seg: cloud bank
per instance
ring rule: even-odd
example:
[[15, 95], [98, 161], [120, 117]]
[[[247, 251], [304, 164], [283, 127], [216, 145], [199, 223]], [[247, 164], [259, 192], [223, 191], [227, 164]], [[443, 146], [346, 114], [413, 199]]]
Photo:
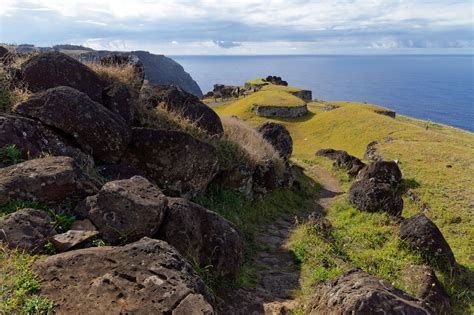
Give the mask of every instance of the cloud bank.
[[88, 45], [97, 49], [112, 49], [123, 50], [144, 49], [169, 54], [263, 54], [370, 53], [401, 53], [408, 52], [427, 53], [448, 52], [472, 53], [474, 45], [472, 4], [470, 0], [324, 0], [316, 1], [296, 0], [292, 1], [274, 0], [242, 0], [238, 1], [194, 0], [130, 0], [67, 0], [2, 0], [0, 7], [0, 41], [11, 43], [30, 43], [40, 46], [47, 46], [60, 43], [71, 43]]

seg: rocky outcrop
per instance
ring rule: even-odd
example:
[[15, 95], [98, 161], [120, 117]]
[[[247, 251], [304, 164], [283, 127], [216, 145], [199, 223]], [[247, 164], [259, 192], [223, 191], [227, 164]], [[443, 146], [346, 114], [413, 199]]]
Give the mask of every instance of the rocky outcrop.
[[173, 246], [184, 256], [188, 256], [202, 267], [210, 265], [217, 275], [225, 277], [236, 278], [243, 260], [243, 239], [235, 229], [234, 225], [217, 214], [185, 199], [179, 198], [170, 198], [168, 204], [168, 209], [165, 221], [160, 229], [160, 236], [166, 241]]
[[49, 52], [34, 56], [25, 62], [21, 67], [23, 80], [31, 91], [38, 92], [60, 86], [68, 86], [87, 94], [90, 98], [96, 102], [102, 103], [102, 97], [103, 83], [97, 75], [93, 71], [83, 64], [73, 58], [58, 52]]
[[366, 151], [364, 155], [364, 159], [368, 160], [370, 162], [383, 161], [384, 159], [382, 155], [380, 154], [376, 148], [376, 145], [379, 143], [376, 141], [371, 141], [367, 146]]
[[162, 222], [166, 209], [167, 199], [158, 188], [143, 177], [136, 176], [126, 180], [112, 181], [105, 184], [101, 189], [97, 195], [91, 196], [85, 199], [85, 201], [79, 204], [75, 211], [79, 216], [89, 219], [98, 229], [102, 238], [110, 244], [129, 243], [137, 240], [145, 236], [152, 236], [156, 233]]
[[351, 177], [357, 176], [361, 170], [365, 167], [365, 165], [361, 160], [354, 156], [350, 155], [347, 152], [343, 151], [341, 153], [337, 155], [335, 160], [334, 165], [337, 168], [343, 169], [347, 171], [349, 176], [353, 176]]
[[253, 176], [253, 185], [252, 189], [254, 194], [262, 196], [269, 192], [274, 190], [279, 187], [279, 179], [278, 172], [276, 163], [272, 160], [269, 160], [256, 166]]
[[134, 120], [135, 109], [133, 103], [132, 96], [127, 86], [119, 82], [114, 82], [107, 85], [104, 89], [103, 100], [104, 106], [114, 113], [121, 117], [128, 125], [132, 125]]
[[347, 152], [342, 150], [328, 149], [321, 149], [317, 151], [315, 155], [325, 157], [334, 160], [340, 155], [344, 153], [344, 152], [348, 153]]
[[134, 128], [132, 139], [123, 160], [125, 162], [144, 172], [147, 176], [154, 180], [166, 195], [191, 197], [204, 190], [215, 175], [217, 171], [217, 159], [215, 147], [200, 141], [187, 134], [182, 132], [161, 130], [145, 128]]
[[310, 304], [308, 313], [313, 314], [409, 314], [418, 315], [437, 314], [429, 306], [422, 301], [411, 296], [387, 282], [357, 269], [354, 269], [347, 272], [331, 283], [321, 287]]
[[130, 131], [124, 120], [101, 105], [93, 101], [85, 94], [69, 87], [62, 86], [50, 89], [40, 93], [35, 94], [26, 101], [20, 104], [16, 108], [16, 113], [39, 120], [44, 124], [57, 129], [71, 137], [77, 142], [84, 151], [93, 154], [97, 159], [108, 162], [114, 162], [118, 161], [124, 151], [130, 139]]
[[253, 106], [253, 110], [255, 114], [262, 117], [271, 118], [296, 118], [304, 116], [308, 114], [307, 105], [295, 106], [275, 106], [259, 105], [257, 104]]
[[58, 234], [53, 236], [51, 240], [55, 248], [56, 253], [59, 253], [78, 248], [81, 245], [89, 241], [93, 238], [99, 234], [98, 231], [90, 230], [75, 230], [71, 229], [64, 233]]
[[436, 314], [443, 315], [449, 315], [454, 313], [451, 305], [450, 298], [437, 278], [434, 271], [430, 267], [423, 265], [410, 267], [403, 271], [403, 277], [407, 283], [413, 285], [415, 297], [421, 300], [428, 305], [434, 310]]
[[84, 198], [97, 192], [97, 186], [95, 182], [77, 166], [73, 159], [68, 157], [50, 157], [46, 158], [31, 160], [8, 167], [0, 169], [0, 206], [14, 200], [32, 200], [54, 205], [58, 205], [67, 202], [74, 203]]
[[403, 200], [399, 193], [393, 190], [389, 184], [383, 183], [378, 183], [369, 179], [362, 179], [364, 180], [355, 181], [350, 188], [348, 194], [350, 203], [358, 209], [363, 211], [374, 212], [382, 211], [394, 216], [398, 216], [402, 213], [403, 207]]
[[290, 91], [289, 93], [299, 98], [300, 98], [305, 101], [312, 101], [312, 91], [310, 90], [299, 90], [297, 91]]
[[141, 89], [139, 102], [146, 108], [151, 109], [151, 108], [160, 107], [177, 114], [188, 120], [212, 136], [221, 136], [223, 133], [223, 127], [219, 116], [209, 107], [203, 103], [195, 96], [182, 90], [178, 87], [174, 86], [156, 86], [146, 85]]
[[289, 132], [286, 127], [277, 123], [267, 122], [260, 126], [256, 129], [263, 137], [266, 141], [270, 143], [285, 161], [288, 161], [291, 156], [293, 149], [293, 141]]
[[56, 302], [55, 313], [60, 314], [89, 314], [92, 310], [98, 314], [214, 314], [213, 307], [214, 300], [211, 294], [200, 279], [177, 251], [166, 243], [162, 241], [144, 238], [139, 241], [122, 247], [99, 247], [76, 250], [52, 256], [36, 261], [33, 266], [33, 270], [39, 277], [41, 288], [39, 294]]
[[24, 160], [38, 158], [45, 154], [51, 154], [57, 156], [68, 156], [74, 158], [79, 165], [90, 169], [94, 164], [92, 157], [84, 153], [79, 149], [75, 147], [75, 143], [60, 135], [51, 129], [34, 120], [15, 115], [8, 115], [4, 114], [0, 116], [0, 148], [4, 148], [8, 145], [15, 145], [20, 155], [20, 158]]
[[230, 169], [222, 170], [219, 172], [213, 180], [213, 183], [221, 187], [225, 187], [234, 191], [238, 192], [242, 194], [248, 199], [253, 199], [253, 188], [254, 180], [253, 178], [255, 170], [255, 167], [247, 164], [243, 164], [234, 167]]
[[51, 223], [51, 218], [45, 211], [33, 209], [23, 209], [0, 218], [0, 242], [4, 242], [11, 249], [19, 249], [24, 250], [30, 253], [37, 253], [41, 251], [44, 244], [53, 237], [56, 233]]
[[451, 268], [456, 268], [456, 263], [455, 258], [449, 245], [436, 225], [423, 213], [420, 213], [405, 220], [400, 224], [399, 236], [401, 240], [426, 252], [431, 255], [435, 256], [448, 263]]

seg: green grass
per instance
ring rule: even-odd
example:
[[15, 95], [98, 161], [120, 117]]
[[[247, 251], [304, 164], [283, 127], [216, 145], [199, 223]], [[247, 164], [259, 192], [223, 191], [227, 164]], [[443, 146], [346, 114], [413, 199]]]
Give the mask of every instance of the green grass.
[[0, 246], [0, 314], [52, 314], [54, 304], [51, 300], [37, 295], [40, 289], [40, 285], [37, 276], [31, 270], [31, 266], [38, 256], [31, 256], [22, 251], [14, 250], [9, 250]]
[[21, 158], [21, 154], [19, 150], [15, 144], [8, 144], [1, 148], [0, 149], [0, 161], [5, 164], [10, 165], [18, 164], [19, 163], [25, 161]]
[[193, 201], [211, 210], [215, 211], [236, 225], [237, 229], [243, 234], [246, 244], [245, 261], [240, 273], [237, 281], [231, 285], [242, 287], [254, 286], [258, 280], [256, 277], [256, 269], [252, 262], [256, 247], [254, 239], [257, 232], [266, 224], [283, 215], [297, 214], [309, 210], [314, 204], [314, 197], [320, 189], [319, 185], [308, 177], [302, 175], [297, 178], [302, 184], [300, 188], [294, 187], [290, 189], [278, 189], [268, 194], [263, 200], [257, 201], [249, 201], [241, 194], [217, 186], [213, 186], [208, 189], [205, 195], [198, 196]]
[[251, 85], [262, 84], [266, 84], [267, 82], [262, 78], [258, 78], [250, 80], [249, 80], [244, 83]]
[[263, 86], [260, 91], [275, 91], [294, 92], [298, 92], [302, 90], [302, 89], [295, 87], [279, 85], [272, 84], [268, 84], [268, 85]]
[[[404, 197], [405, 205], [402, 217], [408, 217], [418, 212], [424, 207], [430, 208], [427, 214], [441, 230], [463, 270], [460, 276], [453, 276], [437, 268], [437, 275], [450, 295], [457, 314], [473, 312], [472, 289], [466, 282], [474, 283], [473, 271], [472, 248], [474, 241], [474, 220], [471, 212], [474, 198], [474, 134], [451, 127], [401, 116], [394, 119], [377, 113], [385, 108], [374, 105], [344, 102], [329, 102], [339, 108], [324, 113], [322, 101], [309, 103], [308, 108], [312, 114], [298, 119], [274, 119], [262, 118], [245, 109], [240, 101], [228, 105], [213, 108], [222, 116], [236, 115], [254, 127], [266, 121], [279, 122], [287, 127], [294, 141], [293, 160], [307, 163], [309, 172], [312, 164], [318, 164], [332, 171], [341, 182], [344, 190], [349, 188], [351, 181], [343, 172], [332, 169], [332, 160], [314, 156], [316, 151], [322, 148], [342, 149], [362, 159], [368, 143], [378, 141], [377, 149], [387, 160], [397, 159], [404, 176], [412, 191], [420, 197], [420, 202], [414, 202]], [[422, 255], [404, 247], [397, 238], [398, 225], [387, 221], [383, 214], [370, 214], [354, 211], [343, 197], [338, 204], [329, 210], [328, 217], [334, 226], [330, 241], [326, 241], [319, 235], [311, 234], [309, 226], [304, 225], [298, 228], [292, 238], [292, 245], [298, 258], [302, 263], [304, 286], [303, 292], [309, 296], [314, 289], [312, 284], [333, 278], [348, 268], [358, 266], [410, 292], [410, 284], [402, 282], [401, 272], [406, 266], [426, 262]]]

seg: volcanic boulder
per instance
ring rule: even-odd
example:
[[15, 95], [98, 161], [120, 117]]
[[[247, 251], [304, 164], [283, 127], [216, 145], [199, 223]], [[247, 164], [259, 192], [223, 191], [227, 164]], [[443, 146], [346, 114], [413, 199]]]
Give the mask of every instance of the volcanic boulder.
[[31, 160], [0, 169], [0, 206], [14, 200], [32, 200], [54, 205], [60, 205], [66, 202], [76, 202], [88, 196], [94, 194], [98, 191], [96, 182], [81, 170], [76, 164], [72, 158], [66, 157], [50, 157], [46, 158]]
[[446, 261], [454, 268], [456, 265], [455, 258], [449, 245], [436, 225], [422, 212], [403, 221], [400, 226], [399, 235], [400, 239], [407, 243], [417, 247], [422, 250], [430, 254], [440, 257]]
[[365, 165], [361, 160], [354, 156], [350, 155], [345, 151], [342, 151], [341, 153], [337, 155], [334, 164], [335, 167], [340, 168], [347, 170], [349, 175], [352, 176], [356, 176], [359, 172], [359, 171], [365, 167]]
[[105, 184], [101, 189], [97, 195], [86, 198], [85, 201], [79, 204], [75, 211], [80, 216], [89, 219], [98, 229], [103, 239], [113, 245], [127, 242], [127, 243], [135, 241], [145, 236], [152, 236], [156, 233], [162, 222], [166, 209], [167, 199], [158, 188], [143, 177], [136, 176], [126, 180], [111, 181]]
[[403, 207], [403, 200], [399, 193], [393, 189], [388, 183], [379, 183], [372, 179], [365, 179], [354, 182], [351, 186], [348, 193], [350, 203], [360, 210], [371, 212], [382, 211], [394, 216], [398, 216], [402, 213]]
[[8, 115], [4, 114], [0, 116], [0, 149], [8, 145], [15, 145], [20, 154], [20, 158], [24, 160], [41, 157], [44, 154], [51, 154], [55, 156], [68, 156], [74, 158], [78, 164], [86, 168], [91, 168], [94, 164], [93, 158], [74, 146], [69, 140], [59, 135], [39, 122], [31, 119], [15, 115]]
[[377, 161], [368, 165], [362, 169], [359, 173], [357, 177], [358, 180], [365, 179], [374, 179], [375, 181], [389, 184], [393, 187], [397, 187], [401, 182], [402, 178], [402, 174], [397, 164], [393, 161]]
[[385, 281], [370, 275], [363, 271], [354, 269], [347, 272], [331, 283], [321, 287], [310, 304], [308, 314], [408, 314], [417, 315], [436, 314], [433, 310], [423, 302], [409, 295], [403, 291], [393, 286]]
[[123, 161], [142, 171], [149, 177], [154, 180], [166, 195], [177, 196], [193, 196], [204, 190], [215, 175], [217, 171], [217, 160], [216, 151], [213, 146], [195, 139], [187, 133], [145, 128], [133, 128], [132, 139], [125, 155]]
[[342, 150], [328, 149], [321, 149], [316, 152], [316, 156], [321, 156], [326, 157], [330, 159], [335, 160], [339, 155], [344, 153], [344, 152], [348, 153], [347, 152]]
[[223, 133], [223, 127], [219, 116], [209, 107], [203, 103], [195, 96], [182, 90], [182, 89], [176, 86], [166, 86], [156, 85], [158, 86], [145, 85], [140, 92], [139, 102], [145, 107], [149, 109], [160, 107], [175, 113], [196, 124], [196, 126], [206, 131], [210, 135], [220, 137]]
[[132, 125], [134, 118], [135, 110], [134, 108], [131, 94], [127, 86], [121, 83], [117, 82], [113, 82], [105, 87], [103, 96], [104, 100], [104, 106], [121, 117], [128, 125]]
[[216, 273], [220, 276], [235, 278], [239, 272], [243, 259], [243, 240], [240, 234], [236, 230], [233, 224], [228, 221], [217, 214], [185, 199], [179, 198], [169, 198], [168, 206], [168, 210], [165, 221], [160, 229], [160, 236], [171, 245], [175, 247], [182, 255], [191, 257], [202, 266], [212, 265]]
[[285, 161], [288, 161], [291, 156], [293, 149], [293, 141], [290, 134], [286, 128], [287, 127], [277, 123], [267, 122], [257, 128], [257, 131], [261, 134], [266, 141], [270, 143]]
[[194, 272], [191, 267], [176, 250], [163, 241], [144, 238], [134, 243], [120, 247], [101, 247], [81, 249], [52, 256], [36, 261], [33, 266], [33, 271], [39, 276], [41, 287], [40, 295], [52, 299], [56, 303], [55, 312], [59, 314], [90, 314], [92, 309], [95, 314], [191, 314], [190, 303], [193, 307], [192, 311], [201, 314], [214, 315], [213, 306], [214, 300], [211, 294], [202, 281]]
[[93, 101], [85, 94], [69, 87], [63, 86], [50, 89], [32, 96], [26, 101], [16, 107], [16, 113], [39, 120], [44, 124], [59, 129], [64, 133], [74, 138], [83, 150], [94, 155], [97, 159], [108, 162], [117, 162], [126, 148], [130, 138], [130, 133], [128, 127], [122, 118], [108, 110], [104, 106]]
[[102, 97], [103, 83], [99, 77], [90, 69], [86, 66], [73, 58], [58, 52], [47, 52], [32, 57], [21, 65], [22, 76], [23, 80], [31, 91], [38, 92], [60, 86], [68, 86], [87, 94], [90, 98], [96, 102], [102, 103]]
[[56, 233], [51, 223], [51, 218], [45, 211], [33, 209], [22, 209], [0, 218], [0, 242], [5, 242], [10, 249], [16, 249], [16, 248], [28, 251], [30, 253], [37, 253], [41, 251], [43, 245], [55, 235]]

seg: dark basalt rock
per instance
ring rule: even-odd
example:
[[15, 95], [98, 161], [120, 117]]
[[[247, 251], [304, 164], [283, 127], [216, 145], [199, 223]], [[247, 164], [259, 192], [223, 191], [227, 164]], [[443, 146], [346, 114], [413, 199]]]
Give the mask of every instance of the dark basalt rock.
[[422, 250], [428, 253], [439, 257], [449, 263], [452, 268], [456, 268], [456, 262], [452, 251], [449, 245], [436, 225], [423, 213], [421, 213], [404, 220], [400, 226], [399, 235], [400, 239], [407, 243], [417, 247]]
[[348, 153], [347, 152], [342, 150], [328, 149], [321, 149], [316, 152], [316, 156], [321, 156], [334, 160], [340, 155], [344, 153], [344, 152]]
[[103, 98], [104, 102], [104, 106], [121, 117], [128, 125], [132, 125], [134, 120], [135, 109], [134, 108], [131, 94], [128, 88], [123, 83], [115, 82], [108, 85], [104, 90]]
[[161, 130], [145, 128], [133, 128], [133, 136], [127, 151], [121, 162], [127, 163], [145, 173], [145, 175], [156, 182], [166, 195], [191, 197], [204, 190], [217, 172], [217, 162], [216, 150], [212, 145], [202, 142], [183, 132]]
[[397, 164], [393, 161], [377, 161], [368, 165], [360, 171], [357, 177], [358, 180], [365, 179], [372, 179], [376, 181], [389, 184], [393, 187], [397, 187], [401, 182], [402, 178], [402, 174]]
[[33, 209], [22, 209], [0, 218], [0, 242], [5, 242], [10, 249], [22, 249], [32, 254], [35, 253], [41, 252], [43, 245], [47, 243], [56, 233], [51, 223], [51, 218], [45, 211]]
[[350, 203], [359, 210], [371, 212], [382, 211], [394, 216], [398, 216], [402, 213], [403, 207], [403, 200], [399, 193], [393, 190], [389, 184], [381, 182], [378, 182], [372, 179], [365, 179], [354, 182], [350, 188], [348, 194]]
[[365, 166], [365, 164], [359, 159], [358, 158], [348, 154], [347, 152], [343, 151], [339, 154], [338, 154], [335, 160], [334, 165], [335, 167], [347, 170], [349, 175], [352, 176], [357, 176], [357, 175], [361, 169], [362, 170]]
[[23, 80], [31, 91], [38, 92], [60, 86], [68, 86], [87, 94], [90, 98], [96, 102], [102, 103], [102, 97], [103, 83], [99, 77], [90, 69], [86, 66], [73, 58], [58, 52], [47, 52], [32, 57], [21, 66]]
[[130, 138], [130, 132], [128, 126], [122, 118], [108, 110], [104, 106], [93, 101], [85, 94], [69, 87], [63, 86], [50, 89], [32, 96], [26, 101], [20, 104], [16, 108], [16, 113], [36, 119], [40, 120], [43, 124], [58, 129], [62, 132], [74, 138], [84, 151], [92, 154], [98, 159], [107, 162], [117, 162], [125, 150]]
[[169, 198], [168, 209], [165, 220], [160, 230], [160, 237], [176, 248], [182, 255], [191, 257], [202, 266], [212, 265], [213, 270], [220, 276], [232, 278], [236, 278], [243, 261], [243, 253], [244, 247], [242, 237], [236, 230], [233, 224], [220, 216], [216, 213], [206, 209], [185, 199], [179, 198]]
[[203, 103], [195, 96], [182, 90], [181, 88], [174, 86], [156, 86], [146, 85], [141, 89], [139, 102], [146, 108], [151, 109], [156, 107], [160, 107], [175, 113], [196, 124], [196, 126], [210, 134], [208, 135], [220, 137], [223, 133], [223, 127], [219, 116], [209, 107]]
[[36, 261], [32, 269], [38, 276], [41, 284], [40, 295], [55, 301], [55, 313], [60, 314], [90, 314], [92, 309], [95, 314], [204, 314], [209, 315], [214, 314], [214, 298], [202, 281], [195, 273], [192, 268], [174, 248], [162, 241], [144, 238], [139, 241], [122, 247], [99, 247], [76, 250], [44, 258]]
[[[79, 204], [75, 211], [79, 216], [89, 219], [98, 229], [103, 239], [108, 243], [113, 245], [126, 242], [133, 242], [145, 236], [153, 236], [158, 230], [164, 217], [167, 203], [167, 199], [158, 188], [143, 177], [136, 176], [126, 180], [111, 181], [105, 184], [101, 189], [97, 195], [86, 198], [85, 201]], [[125, 234], [127, 239], [123, 239]]]
[[[92, 168], [94, 164], [93, 158], [86, 154], [76, 147], [76, 142], [66, 138], [49, 128], [34, 120], [16, 115], [1, 114], [0, 117], [0, 149], [8, 145], [15, 145], [20, 154], [20, 158], [24, 160], [38, 158], [45, 154], [51, 154], [55, 156], [68, 156], [74, 158], [79, 165], [85, 168]], [[2, 161], [0, 161], [0, 166], [2, 166]]]
[[376, 277], [370, 275], [363, 271], [354, 269], [347, 272], [331, 283], [320, 288], [310, 304], [308, 314], [398, 314], [402, 315], [407, 314], [418, 315], [437, 314], [426, 303], [409, 295], [403, 291], [393, 286], [389, 283]]
[[291, 156], [293, 149], [293, 141], [289, 132], [286, 127], [282, 125], [277, 123], [267, 122], [260, 126], [255, 129], [262, 135], [265, 140], [271, 144], [284, 160], [288, 161]]
[[78, 201], [83, 199], [98, 192], [97, 183], [80, 169], [71, 157], [49, 157], [40, 159], [31, 160], [8, 167], [0, 168], [0, 206], [14, 200], [28, 200], [37, 201], [53, 205], [60, 205], [68, 202], [73, 204]]

